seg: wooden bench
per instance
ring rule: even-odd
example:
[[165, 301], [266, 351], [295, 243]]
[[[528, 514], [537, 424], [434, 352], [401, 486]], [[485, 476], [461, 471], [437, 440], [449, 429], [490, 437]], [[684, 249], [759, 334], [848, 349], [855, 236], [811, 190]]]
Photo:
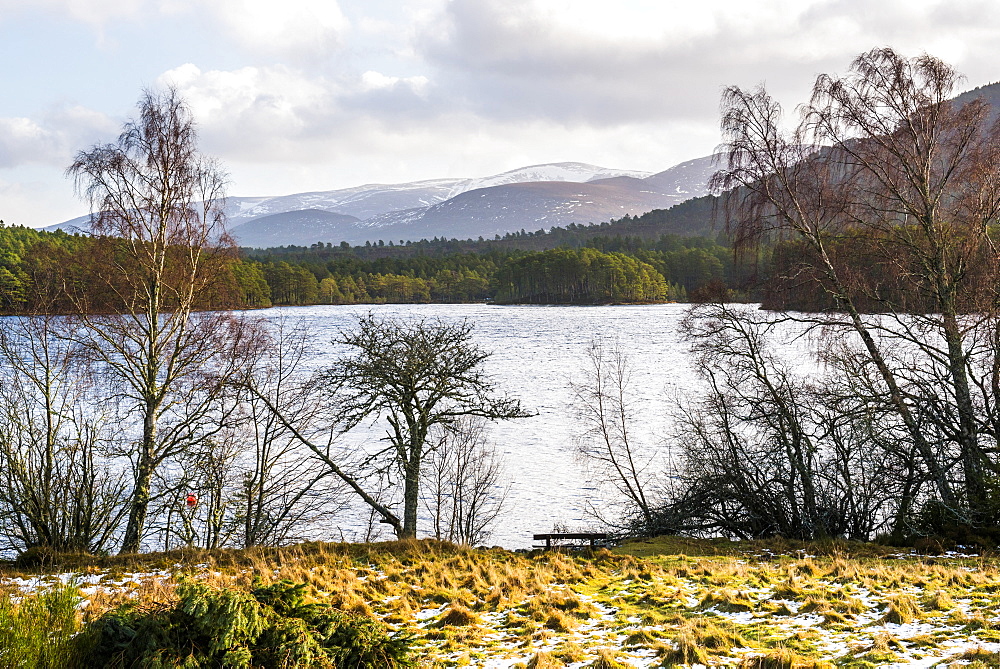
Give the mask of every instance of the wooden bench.
[[542, 548], [548, 550], [562, 546], [572, 546], [581, 547], [582, 545], [578, 543], [567, 544], [562, 542], [570, 541], [575, 542], [588, 541], [591, 548], [606, 544], [610, 537], [605, 533], [545, 533], [543, 534], [533, 534], [533, 541], [545, 541], [544, 546], [534, 546], [534, 548]]

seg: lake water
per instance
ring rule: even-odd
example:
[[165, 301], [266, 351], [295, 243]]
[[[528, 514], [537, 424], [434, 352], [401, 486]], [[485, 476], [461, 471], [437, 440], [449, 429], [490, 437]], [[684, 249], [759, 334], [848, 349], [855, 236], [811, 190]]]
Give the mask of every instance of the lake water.
[[[320, 368], [346, 351], [330, 343], [340, 329], [351, 327], [359, 316], [369, 312], [399, 318], [438, 318], [455, 321], [467, 319], [475, 325], [474, 341], [492, 354], [484, 366], [500, 390], [520, 399], [524, 407], [537, 416], [492, 424], [490, 435], [499, 452], [504, 455], [511, 491], [489, 543], [512, 548], [529, 546], [532, 533], [551, 531], [556, 524], [574, 529], [599, 526], [591, 508], [613, 514], [613, 495], [602, 487], [576, 454], [576, 440], [582, 428], [573, 414], [570, 382], [584, 380], [587, 348], [594, 339], [618, 340], [634, 365], [633, 379], [637, 405], [640, 409], [639, 437], [652, 446], [665, 430], [667, 411], [679, 393], [696, 383], [687, 350], [677, 329], [688, 305], [670, 304], [633, 306], [362, 305], [277, 308], [255, 313], [270, 319], [306, 320], [313, 332], [310, 363]], [[358, 536], [368, 519], [364, 505], [360, 504], [336, 520], [337, 529], [349, 538]], [[369, 428], [361, 426], [344, 437], [349, 448], [372, 447], [385, 433], [381, 423]]]

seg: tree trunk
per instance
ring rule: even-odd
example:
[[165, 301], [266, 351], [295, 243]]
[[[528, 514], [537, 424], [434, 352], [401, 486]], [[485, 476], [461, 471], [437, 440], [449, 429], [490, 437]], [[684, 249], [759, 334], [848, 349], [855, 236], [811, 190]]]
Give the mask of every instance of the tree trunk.
[[944, 334], [948, 348], [948, 366], [955, 394], [955, 399], [959, 422], [958, 438], [965, 479], [966, 499], [971, 517], [975, 516], [978, 511], [984, 509], [987, 503], [984, 468], [979, 443], [976, 416], [966, 366], [966, 355], [956, 314], [953, 312], [944, 314]]
[[417, 517], [419, 497], [419, 487], [421, 456], [421, 450], [420, 445], [411, 445], [410, 456], [405, 464], [404, 499], [404, 512], [402, 529], [398, 538], [416, 538], [417, 526]]
[[124, 540], [119, 554], [137, 553], [140, 549], [140, 543], [142, 530], [145, 524], [150, 496], [151, 480], [153, 471], [152, 460], [148, 451], [144, 450], [137, 471], [135, 485], [132, 496]]
[[137, 553], [140, 549], [141, 538], [147, 514], [151, 490], [151, 481], [154, 468], [153, 455], [155, 451], [156, 427], [153, 411], [147, 409], [143, 430], [143, 438], [140, 457], [136, 472], [135, 486], [132, 495], [124, 539], [119, 554]]

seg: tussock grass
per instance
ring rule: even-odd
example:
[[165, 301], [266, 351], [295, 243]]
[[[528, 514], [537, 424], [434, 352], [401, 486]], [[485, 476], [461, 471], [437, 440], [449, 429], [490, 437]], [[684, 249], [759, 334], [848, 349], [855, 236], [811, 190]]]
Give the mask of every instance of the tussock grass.
[[918, 604], [912, 596], [904, 594], [899, 595], [888, 597], [888, 608], [881, 621], [898, 624], [909, 623], [922, 617], [922, 613]]
[[460, 627], [472, 625], [477, 625], [482, 622], [480, 617], [474, 612], [460, 604], [452, 604], [442, 615], [436, 626], [445, 627]]
[[980, 647], [973, 649], [951, 658], [953, 662], [960, 663], [967, 667], [984, 668], [993, 668], [1000, 667], [1000, 653], [996, 652], [991, 652]]
[[949, 593], [940, 590], [925, 594], [921, 601], [922, 606], [928, 610], [939, 611], [949, 611], [955, 608], [955, 604]]
[[701, 600], [700, 607], [704, 609], [714, 608], [720, 611], [731, 612], [740, 612], [753, 611], [757, 606], [757, 602], [749, 597], [746, 593], [726, 590], [709, 591]]
[[776, 649], [763, 655], [757, 655], [745, 658], [739, 664], [740, 669], [831, 669], [835, 666], [830, 662], [814, 660], [800, 655], [788, 649]]
[[596, 659], [589, 666], [595, 669], [632, 669], [632, 666], [621, 661], [618, 653], [612, 649], [608, 648], [600, 648]]
[[640, 629], [629, 633], [626, 637], [623, 644], [624, 647], [638, 647], [653, 648], [660, 640], [661, 632], [657, 630]]
[[540, 651], [533, 656], [526, 665], [526, 669], [560, 669], [567, 665], [562, 661], [548, 652]]
[[693, 630], [687, 629], [681, 629], [675, 637], [673, 646], [663, 646], [658, 656], [664, 666], [707, 664], [709, 656], [705, 648], [700, 645], [697, 637]]
[[584, 660], [586, 656], [583, 648], [575, 642], [571, 641], [563, 644], [555, 648], [552, 652], [552, 656], [568, 664], [580, 662]]
[[544, 627], [559, 632], [571, 632], [579, 626], [579, 620], [565, 613], [558, 609], [550, 609], [543, 623]]
[[[605, 661], [624, 662], [652, 649], [662, 665], [830, 666], [882, 666], [887, 662], [913, 660], [919, 652], [936, 657], [947, 651], [941, 640], [962, 637], [972, 643], [1000, 640], [1000, 631], [991, 622], [1000, 603], [1000, 573], [994, 560], [889, 556], [895, 549], [833, 542], [818, 546], [779, 541], [765, 542], [666, 539], [610, 551], [520, 554], [499, 550], [476, 550], [428, 540], [361, 545], [311, 543], [286, 548], [239, 551], [175, 551], [169, 554], [94, 559], [85, 565], [75, 556], [80, 571], [117, 575], [167, 568], [171, 578], [143, 577], [140, 583], [89, 594], [84, 620], [132, 600], [139, 605], [176, 602], [176, 582], [183, 577], [219, 587], [265, 585], [284, 579], [307, 583], [311, 597], [345, 611], [375, 616], [395, 629], [413, 635], [421, 666], [479, 666], [496, 657], [542, 667]], [[881, 623], [919, 621], [953, 630], [885, 643], [876, 639]], [[841, 657], [831, 657], [829, 641], [835, 633], [855, 650]], [[803, 631], [802, 613], [822, 615], [822, 624]], [[657, 546], [673, 546], [677, 552], [657, 555]], [[24, 570], [0, 569], [0, 575], [27, 574]], [[614, 647], [618, 652], [599, 656], [598, 649]]]

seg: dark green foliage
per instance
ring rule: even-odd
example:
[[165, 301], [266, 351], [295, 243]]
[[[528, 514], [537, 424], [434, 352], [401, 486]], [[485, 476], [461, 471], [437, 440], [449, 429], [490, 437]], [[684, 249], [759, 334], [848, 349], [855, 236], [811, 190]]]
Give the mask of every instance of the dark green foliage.
[[909, 522], [912, 535], [905, 538], [905, 543], [921, 548], [936, 546], [939, 550], [952, 549], [960, 547], [968, 549], [993, 549], [1000, 545], [1000, 495], [995, 486], [996, 481], [992, 479], [988, 496], [976, 510], [975, 523], [970, 523], [968, 518], [958, 516], [955, 511], [933, 498], [924, 503]]
[[498, 291], [496, 296], [497, 302], [562, 303], [653, 302], [674, 297], [663, 276], [650, 265], [622, 253], [604, 253], [595, 249], [586, 248], [577, 250], [556, 249], [532, 254], [510, 261], [497, 274]]
[[[497, 240], [424, 240], [390, 245], [351, 246], [325, 244], [247, 251], [248, 259], [220, 258], [215, 269], [219, 286], [201, 296], [207, 308], [220, 305], [259, 307], [275, 304], [318, 304], [468, 302], [509, 299], [502, 280], [527, 265], [548, 268], [557, 247], [562, 254], [601, 253], [618, 259], [583, 263], [591, 274], [584, 282], [598, 292], [615, 293], [615, 287], [596, 288], [621, 271], [644, 274], [645, 289], [635, 296], [635, 280], [622, 296], [571, 298], [576, 302], [672, 300], [685, 301], [685, 291], [693, 291], [711, 281], [724, 281], [730, 288], [743, 281], [734, 267], [731, 249], [713, 239], [661, 233], [678, 214], [689, 209], [704, 218], [711, 210], [699, 200], [697, 206], [684, 203], [672, 209], [595, 225], [572, 225], [542, 233], [511, 233]], [[38, 311], [63, 312], [74, 308], [67, 294], [86, 294], [88, 303], [114, 310], [114, 294], [96, 278], [110, 251], [97, 238], [0, 225], [0, 312]], [[668, 282], [666, 297], [655, 297], [661, 289], [654, 274], [658, 273]], [[566, 292], [562, 286], [552, 286], [553, 296]], [[560, 281], [557, 266], [549, 278]], [[539, 301], [528, 298], [512, 301]]]
[[106, 614], [96, 621], [78, 638], [81, 666], [126, 667], [256, 667], [281, 669], [299, 667], [356, 668], [410, 667], [408, 638], [391, 635], [380, 622], [343, 613], [322, 604], [305, 602], [304, 585], [283, 581], [268, 587], [258, 588], [249, 593], [231, 589], [213, 590], [202, 584], [188, 583], [179, 587], [180, 603], [171, 607], [140, 608], [127, 606]]
[[[611, 226], [576, 226], [571, 229], [555, 229], [542, 236], [517, 236], [515, 240], [542, 240], [559, 248], [523, 249], [507, 239], [476, 242], [424, 242], [388, 247], [285, 247], [249, 252], [250, 260], [262, 263], [275, 303], [302, 304], [314, 301], [325, 304], [504, 301], [509, 302], [602, 302], [685, 301], [688, 293], [720, 280], [730, 288], [748, 283], [748, 275], [734, 265], [731, 249], [711, 238], [668, 235], [653, 237], [611, 235], [623, 229], [617, 223]], [[601, 233], [582, 236], [584, 231]]]

